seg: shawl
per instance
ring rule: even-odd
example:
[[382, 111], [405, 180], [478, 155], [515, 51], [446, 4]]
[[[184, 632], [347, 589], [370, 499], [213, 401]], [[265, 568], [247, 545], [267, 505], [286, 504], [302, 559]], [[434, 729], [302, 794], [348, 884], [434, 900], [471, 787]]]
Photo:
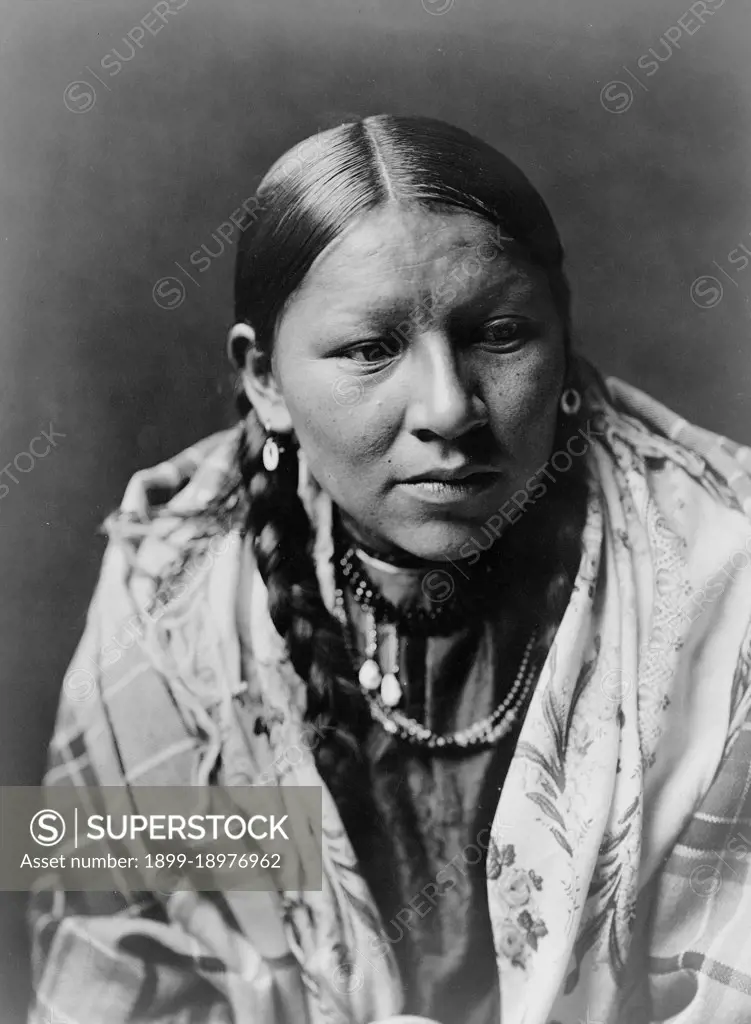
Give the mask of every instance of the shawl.
[[[694, 426], [621, 380], [602, 381], [586, 364], [584, 449], [589, 489], [581, 562], [567, 609], [541, 672], [495, 812], [491, 834], [476, 840], [487, 852], [488, 899], [497, 960], [503, 1024], [702, 1024], [710, 1019], [735, 1024], [751, 1019], [751, 888], [747, 876], [751, 829], [751, 571], [751, 451]], [[82, 1024], [178, 1020], [187, 1003], [202, 1008], [194, 1020], [243, 1024], [367, 1024], [400, 1013], [402, 992], [395, 959], [334, 804], [318, 773], [302, 727], [306, 692], [269, 617], [265, 589], [235, 515], [208, 517], [200, 513], [236, 473], [237, 428], [217, 434], [131, 482], [119, 513], [108, 521], [109, 542], [84, 633], [64, 681], [45, 781], [48, 785], [232, 785], [321, 786], [323, 790], [323, 884], [320, 892], [34, 893], [30, 905], [36, 997], [29, 1021], [69, 1019]], [[331, 504], [301, 464], [300, 492], [315, 528], [315, 560], [324, 601], [333, 606]], [[153, 482], [172, 486], [173, 497], [159, 508], [148, 501]], [[248, 606], [238, 608], [239, 573], [250, 574]], [[270, 727], [252, 729], [259, 714]]]

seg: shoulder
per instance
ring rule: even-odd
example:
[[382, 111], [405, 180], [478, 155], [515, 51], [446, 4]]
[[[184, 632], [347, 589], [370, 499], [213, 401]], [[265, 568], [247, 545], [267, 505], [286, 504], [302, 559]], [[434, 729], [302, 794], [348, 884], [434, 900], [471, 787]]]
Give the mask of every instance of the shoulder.
[[690, 545], [710, 541], [709, 548], [722, 559], [751, 533], [751, 449], [690, 422], [648, 394], [617, 378], [603, 379], [585, 362], [586, 397], [598, 429], [593, 431], [607, 451], [611, 462], [626, 477], [633, 474], [643, 479], [643, 502], [651, 502], [667, 523]]
[[[159, 467], [134, 474], [122, 505], [104, 524], [109, 540], [95, 591], [89, 606], [85, 631], [64, 679], [55, 733], [50, 746], [48, 781], [66, 778], [75, 765], [86, 763], [88, 777], [116, 785], [119, 777], [156, 779], [161, 785], [189, 777], [203, 751], [203, 741], [191, 732], [192, 708], [205, 704], [207, 716], [218, 698], [216, 684], [208, 685], [201, 665], [195, 666], [198, 692], [191, 691], [183, 662], [190, 652], [203, 656], [209, 634], [213, 646], [224, 649], [236, 643], [233, 607], [242, 541], [230, 500], [221, 503], [227, 487], [231, 487], [237, 435], [235, 430], [208, 438]], [[144, 776], [143, 772], [161, 750], [157, 765]], [[171, 489], [164, 489], [171, 472]]]
[[715, 699], [729, 699], [732, 716], [745, 704], [751, 691], [749, 668], [751, 656], [751, 450], [685, 419], [642, 391], [611, 377], [603, 390], [602, 410], [612, 444], [612, 459], [636, 479], [630, 490], [647, 538], [654, 602], [661, 607], [671, 605], [675, 611], [668, 633], [688, 629], [685, 648], [696, 671], [716, 679]]
[[[665, 577], [678, 571], [680, 562], [687, 573], [682, 583], [691, 595], [706, 595], [710, 583], [717, 597], [733, 592], [738, 598], [737, 614], [751, 616], [751, 566], [751, 535], [751, 450], [690, 422], [650, 396], [615, 377], [594, 387], [592, 404], [604, 429], [600, 432], [612, 466], [620, 474], [648, 541], [656, 592], [677, 583]], [[715, 585], [721, 572], [724, 581], [721, 593]]]
[[238, 428], [212, 435], [157, 466], [137, 472], [129, 482], [121, 506], [105, 520], [104, 530], [109, 538], [97, 584], [89, 606], [86, 633], [90, 644], [95, 636], [96, 654], [88, 658], [105, 678], [117, 665], [118, 673], [138, 656], [140, 643], [166, 613], [177, 607], [185, 614], [209, 585], [231, 587], [241, 544], [241, 488], [236, 487]]
[[106, 582], [127, 579], [133, 587], [144, 592], [166, 586], [174, 577], [183, 573], [187, 565], [210, 548], [214, 555], [227, 546], [229, 537], [241, 524], [244, 512], [238, 462], [239, 426], [207, 437], [158, 465], [137, 471], [128, 483], [120, 507], [106, 519], [103, 528], [110, 541], [101, 572]]
[[118, 512], [142, 523], [151, 521], [168, 511], [185, 513], [191, 509], [198, 512], [236, 482], [238, 474], [237, 459], [241, 430], [239, 426], [210, 435], [155, 466], [137, 471], [128, 483]]

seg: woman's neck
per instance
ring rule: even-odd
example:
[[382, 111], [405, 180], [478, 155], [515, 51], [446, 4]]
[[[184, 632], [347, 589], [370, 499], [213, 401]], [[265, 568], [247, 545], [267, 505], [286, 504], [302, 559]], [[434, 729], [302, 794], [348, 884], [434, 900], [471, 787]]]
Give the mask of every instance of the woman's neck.
[[398, 608], [432, 610], [437, 601], [446, 613], [452, 608], [457, 614], [469, 597], [475, 599], [484, 590], [489, 562], [488, 557], [472, 566], [462, 566], [463, 558], [455, 561], [422, 559], [396, 546], [373, 540], [339, 509], [335, 507], [334, 520], [335, 546], [341, 555], [348, 549], [354, 549], [355, 558], [365, 576], [381, 596]]
[[427, 560], [419, 557], [363, 529], [344, 511], [335, 505], [334, 517], [335, 527], [344, 539], [370, 559], [402, 570], [420, 570], [426, 573], [436, 569], [445, 569], [452, 565], [461, 564], [462, 559]]

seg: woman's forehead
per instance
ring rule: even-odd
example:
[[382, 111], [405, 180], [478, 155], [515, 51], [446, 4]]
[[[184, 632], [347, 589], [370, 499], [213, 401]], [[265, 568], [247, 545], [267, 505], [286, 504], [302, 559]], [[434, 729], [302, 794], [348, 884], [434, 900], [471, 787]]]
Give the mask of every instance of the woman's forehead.
[[368, 213], [354, 223], [317, 258], [288, 308], [299, 306], [365, 315], [422, 302], [430, 295], [435, 302], [436, 292], [445, 284], [457, 303], [490, 289], [519, 293], [533, 290], [538, 275], [500, 239], [497, 227], [477, 215], [459, 210], [447, 212], [411, 207], [388, 206]]
[[344, 269], [354, 272], [392, 269], [399, 273], [423, 269], [450, 256], [458, 256], [482, 249], [486, 255], [491, 243], [498, 249], [497, 230], [493, 224], [477, 215], [460, 210], [433, 210], [413, 204], [391, 204], [371, 211], [358, 218], [318, 257], [309, 273], [321, 283], [332, 278], [337, 280]]

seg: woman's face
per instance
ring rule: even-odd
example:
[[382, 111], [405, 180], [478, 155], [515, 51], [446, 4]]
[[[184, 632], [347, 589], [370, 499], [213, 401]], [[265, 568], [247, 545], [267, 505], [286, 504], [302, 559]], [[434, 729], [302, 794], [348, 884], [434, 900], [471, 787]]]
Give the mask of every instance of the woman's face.
[[400, 550], [434, 562], [460, 556], [460, 550], [498, 510], [545, 464], [551, 451], [565, 368], [563, 331], [544, 272], [500, 250], [496, 226], [472, 214], [393, 205], [377, 209], [357, 220], [316, 260], [279, 320], [272, 363], [274, 377], [313, 475], [332, 497], [359, 538], [381, 552]]

